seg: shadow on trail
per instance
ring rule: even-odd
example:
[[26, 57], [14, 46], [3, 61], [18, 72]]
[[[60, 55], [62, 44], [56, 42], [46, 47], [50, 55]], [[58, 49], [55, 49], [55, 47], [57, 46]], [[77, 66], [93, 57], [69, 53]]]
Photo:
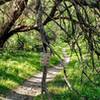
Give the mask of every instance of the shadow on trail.
[[[1, 86], [0, 84], [0, 91], [1, 89], [0, 94], [0, 100], [34, 100], [34, 97], [29, 95], [21, 94], [14, 91], [4, 86]], [[6, 95], [5, 93], [6, 91]], [[4, 90], [5, 90], [5, 91], [4, 92]], [[9, 94], [10, 94], [10, 95], [9, 96]]]
[[33, 100], [34, 97], [29, 95], [19, 94], [21, 93], [16, 93], [15, 91], [11, 91], [11, 95], [14, 95], [12, 96], [8, 96], [7, 95], [6, 100], [8, 99], [9, 100]]

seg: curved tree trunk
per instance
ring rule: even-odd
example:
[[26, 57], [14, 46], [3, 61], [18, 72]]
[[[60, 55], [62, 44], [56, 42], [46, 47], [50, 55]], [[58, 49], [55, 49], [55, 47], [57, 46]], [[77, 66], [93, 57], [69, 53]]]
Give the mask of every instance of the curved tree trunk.
[[29, 0], [15, 0], [15, 2], [14, 0], [11, 8], [9, 12], [9, 17], [5, 22], [4, 24], [0, 26], [0, 48], [2, 48], [5, 42], [10, 36], [9, 32], [16, 21], [20, 16], [25, 8], [28, 1]]
[[[8, 13], [9, 17], [4, 24], [0, 26], [0, 47], [2, 48], [4, 44], [9, 38], [10, 37], [14, 34], [18, 33], [16, 32], [21, 32], [26, 30], [26, 31], [30, 28], [28, 27], [22, 27], [16, 30], [16, 29], [10, 32], [11, 29], [15, 22], [19, 17], [22, 13], [25, 8], [26, 5], [28, 0], [14, 0], [13, 3], [12, 7], [11, 8]], [[100, 9], [100, 5], [99, 7], [100, 4], [99, 0], [97, 0], [89, 2], [89, 0], [81, 0], [83, 1], [75, 0], [71, 0], [71, 2], [75, 2], [77, 5], [81, 5], [80, 4], [84, 6], [88, 6], [88, 7]], [[51, 20], [53, 19], [50, 19], [54, 16], [57, 9], [56, 9], [60, 2], [61, 4], [62, 0], [55, 0], [55, 4], [51, 10], [50, 14], [49, 15], [46, 19], [43, 24], [45, 25]], [[2, 5], [6, 3], [7, 2], [12, 1], [10, 0], [0, 0], [0, 5]], [[36, 28], [32, 27], [34, 25], [30, 26], [32, 31], [33, 30]]]

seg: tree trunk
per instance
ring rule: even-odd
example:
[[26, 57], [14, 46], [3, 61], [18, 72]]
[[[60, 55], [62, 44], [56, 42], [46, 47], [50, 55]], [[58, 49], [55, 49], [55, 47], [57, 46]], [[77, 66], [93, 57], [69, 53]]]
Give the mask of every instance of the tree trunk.
[[0, 40], [0, 49], [2, 49], [4, 45], [4, 41], [2, 40]]
[[[47, 47], [48, 48], [49, 41], [48, 41], [46, 33], [43, 25], [42, 20], [43, 10], [41, 0], [36, 0], [36, 13], [37, 17], [36, 15], [37, 20], [37, 24], [39, 32], [40, 32], [42, 44], [43, 44], [43, 51], [44, 55], [46, 55], [48, 51]], [[48, 64], [44, 63], [43, 66], [43, 73], [41, 85], [42, 88], [41, 93], [44, 94], [45, 92], [46, 96], [47, 94], [48, 100], [50, 100], [50, 97], [48, 92], [47, 87], [46, 81], [47, 73]], [[45, 60], [45, 59], [44, 58], [44, 60]]]
[[29, 0], [15, 0], [15, 2], [14, 0], [11, 8], [8, 14], [9, 16], [6, 20], [4, 24], [0, 26], [0, 47], [4, 47], [3, 46], [5, 42], [6, 40], [7, 42], [7, 39], [12, 35], [10, 34], [9, 33], [9, 32], [16, 21], [20, 16], [25, 8], [28, 1]]

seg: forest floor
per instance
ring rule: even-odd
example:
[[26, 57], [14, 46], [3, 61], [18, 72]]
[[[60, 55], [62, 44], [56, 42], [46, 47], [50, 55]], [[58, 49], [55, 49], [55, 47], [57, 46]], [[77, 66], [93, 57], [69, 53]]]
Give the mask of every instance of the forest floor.
[[[39, 73], [26, 80], [22, 85], [11, 91], [7, 97], [2, 100], [34, 100], [34, 96], [36, 96], [40, 94], [41, 92], [41, 86], [42, 72]], [[45, 81], [49, 82], [52, 81], [57, 74], [59, 74], [60, 71], [61, 73], [61, 71], [63, 67], [62, 68], [59, 64], [58, 66], [56, 66], [52, 68], [48, 68], [47, 80]]]

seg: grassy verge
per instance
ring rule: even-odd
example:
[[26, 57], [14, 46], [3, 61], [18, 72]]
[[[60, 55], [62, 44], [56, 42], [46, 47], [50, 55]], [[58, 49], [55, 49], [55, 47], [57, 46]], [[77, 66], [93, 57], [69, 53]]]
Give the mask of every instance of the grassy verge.
[[[89, 81], [84, 74], [82, 77], [83, 77], [83, 81], [81, 83], [81, 79], [82, 69], [79, 62], [76, 60], [76, 56], [74, 56], [71, 61], [66, 67], [67, 75], [68, 75], [68, 79], [71, 84], [74, 88], [76, 90], [81, 94], [79, 95], [77, 95], [77, 93], [73, 91], [73, 92], [70, 91], [66, 85], [65, 81], [64, 80], [63, 72], [62, 72], [58, 75], [57, 75], [53, 81], [48, 83], [48, 87], [50, 94], [52, 98], [52, 100], [84, 100], [83, 98], [84, 96], [85, 100], [100, 100], [100, 74], [95, 73], [97, 72], [92, 73], [92, 71], [90, 70], [87, 72], [92, 81], [96, 83], [98, 85], [94, 85], [91, 81]], [[36, 97], [35, 100], [40, 100], [41, 96], [42, 95], [40, 95]], [[46, 96], [44, 94], [44, 100], [48, 100]]]
[[[15, 88], [19, 85], [23, 83], [23, 81], [33, 75], [42, 70], [42, 67], [40, 61], [42, 60], [40, 59], [41, 57], [39, 53], [30, 52], [22, 51], [5, 51], [1, 53], [0, 54], [0, 94], [6, 95], [6, 93], [8, 93], [11, 89]], [[50, 61], [50, 65], [58, 64], [58, 59], [57, 61], [56, 57], [52, 57]]]

